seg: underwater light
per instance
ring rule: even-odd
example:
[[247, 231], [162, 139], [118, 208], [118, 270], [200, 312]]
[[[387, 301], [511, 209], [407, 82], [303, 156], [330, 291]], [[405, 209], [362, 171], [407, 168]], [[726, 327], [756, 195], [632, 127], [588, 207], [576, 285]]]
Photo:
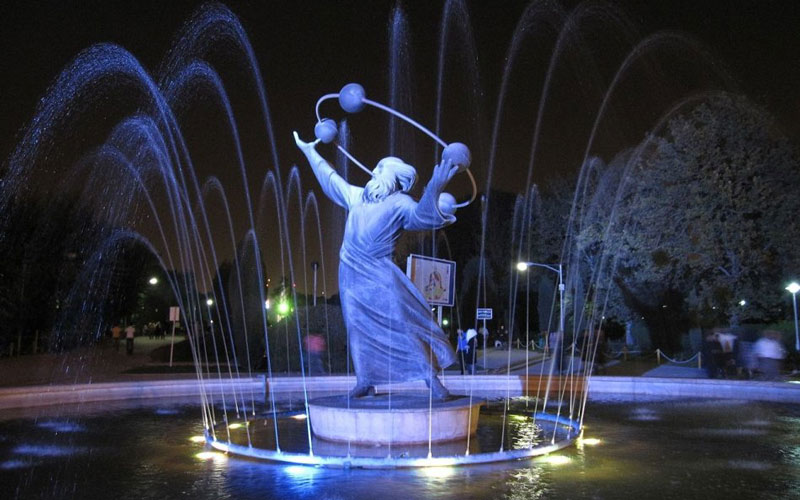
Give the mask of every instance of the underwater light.
[[309, 478], [319, 473], [320, 469], [314, 466], [302, 465], [290, 465], [285, 467], [284, 471], [290, 476], [296, 478]]
[[303, 420], [307, 418], [307, 416], [305, 413], [301, 413], [293, 416], [291, 418], [299, 420]]
[[541, 460], [547, 463], [553, 465], [564, 465], [570, 463], [570, 458], [562, 455], [547, 455]]
[[219, 461], [226, 460], [227, 456], [223, 453], [211, 451], [206, 451], [195, 454], [195, 457], [202, 460], [210, 460]]
[[278, 312], [283, 315], [284, 315], [289, 312], [290, 308], [288, 302], [284, 301], [281, 301], [278, 305]]
[[457, 469], [453, 466], [432, 466], [430, 467], [425, 467], [419, 470], [419, 473], [424, 476], [430, 478], [447, 478], [453, 476]]
[[243, 425], [240, 423], [233, 423], [228, 426], [229, 429], [238, 429], [242, 427]]
[[190, 441], [194, 443], [203, 443], [206, 441], [205, 436], [200, 435], [196, 435], [189, 438]]
[[601, 442], [599, 439], [595, 438], [580, 438], [579, 443], [580, 444], [584, 445], [593, 446], [600, 444]]

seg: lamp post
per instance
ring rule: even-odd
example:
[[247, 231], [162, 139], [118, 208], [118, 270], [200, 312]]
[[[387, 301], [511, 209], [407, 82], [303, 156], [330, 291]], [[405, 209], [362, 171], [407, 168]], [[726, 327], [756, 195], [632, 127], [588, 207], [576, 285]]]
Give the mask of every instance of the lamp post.
[[798, 327], [798, 322], [797, 301], [796, 296], [798, 291], [800, 291], [800, 285], [796, 282], [791, 282], [785, 289], [791, 293], [792, 293], [793, 298], [794, 320], [795, 324], [796, 344], [795, 349], [800, 352], [800, 333]]
[[557, 273], [558, 277], [559, 299], [560, 310], [559, 321], [559, 330], [563, 336], [564, 332], [565, 324], [564, 295], [565, 287], [563, 280], [563, 267], [561, 263], [552, 265], [532, 262], [519, 262], [516, 267], [521, 272], [525, 271], [530, 267], [541, 267]]

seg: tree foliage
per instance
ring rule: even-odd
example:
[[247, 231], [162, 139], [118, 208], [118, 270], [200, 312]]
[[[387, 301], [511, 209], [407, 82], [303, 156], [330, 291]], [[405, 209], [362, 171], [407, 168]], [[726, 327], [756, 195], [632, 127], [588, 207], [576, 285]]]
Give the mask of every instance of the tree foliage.
[[0, 342], [0, 348], [6, 350], [6, 344], [22, 342], [24, 351], [30, 351], [37, 335], [41, 347], [58, 350], [94, 341], [104, 334], [111, 322], [138, 314], [144, 303], [140, 293], [146, 286], [147, 275], [157, 264], [151, 253], [132, 236], [98, 220], [93, 211], [71, 198], [63, 197], [47, 200], [29, 196], [20, 196], [8, 200], [0, 225]]
[[562, 223], [565, 244], [562, 258], [572, 269], [571, 274], [584, 288], [587, 302], [622, 320], [640, 316], [645, 317], [655, 346], [676, 351], [681, 334], [691, 325], [710, 326], [716, 322], [769, 321], [781, 315], [782, 284], [798, 266], [798, 254], [791, 239], [799, 230], [796, 216], [800, 203], [790, 190], [800, 182], [796, 151], [768, 113], [741, 97], [718, 95], [677, 113], [635, 148], [622, 152], [607, 165], [593, 161], [582, 169], [569, 210], [572, 215], [564, 221], [564, 195], [543, 193], [541, 214], [556, 214], [541, 218], [542, 253], [551, 252]]

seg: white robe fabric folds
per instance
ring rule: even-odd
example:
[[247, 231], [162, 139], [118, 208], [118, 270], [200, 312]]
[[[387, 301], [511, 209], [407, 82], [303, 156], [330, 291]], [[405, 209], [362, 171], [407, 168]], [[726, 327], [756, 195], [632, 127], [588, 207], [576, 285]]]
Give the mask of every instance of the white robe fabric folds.
[[437, 205], [438, 193], [426, 191], [418, 203], [403, 192], [395, 192], [379, 202], [367, 203], [362, 199], [363, 188], [351, 185], [334, 172], [322, 184], [323, 192], [336, 203], [349, 210], [340, 254], [339, 287], [344, 319], [349, 336], [350, 350], [356, 374], [360, 384], [388, 383], [424, 379], [455, 362], [456, 356], [445, 334], [434, 320], [429, 306], [423, 296], [392, 260], [392, 253], [397, 240], [404, 230], [428, 230], [441, 228], [455, 221], [455, 216], [440, 213]]

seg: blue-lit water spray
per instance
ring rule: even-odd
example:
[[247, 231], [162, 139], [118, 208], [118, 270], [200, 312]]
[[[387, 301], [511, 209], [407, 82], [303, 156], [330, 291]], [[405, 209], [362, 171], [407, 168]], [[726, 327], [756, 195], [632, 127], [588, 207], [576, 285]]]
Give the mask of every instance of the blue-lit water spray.
[[[322, 117], [322, 103], [336, 98], [343, 112], [352, 115], [368, 107], [388, 113], [389, 152], [416, 150], [404, 127], [414, 127], [431, 139], [436, 158], [451, 158], [468, 173], [472, 191], [468, 201], [458, 203], [452, 194], [440, 198], [440, 208], [451, 214], [477, 200], [479, 184], [485, 191], [480, 203], [471, 204], [481, 224], [475, 294], [465, 299], [477, 307], [488, 307], [491, 270], [486, 268], [492, 225], [511, 224], [508, 241], [502, 241], [509, 263], [529, 260], [539, 222], [538, 191], [532, 180], [541, 172], [542, 140], [560, 71], [569, 71], [578, 91], [597, 99], [584, 112], [594, 118], [582, 149], [581, 170], [558, 259], [564, 265], [574, 342], [554, 353], [547, 343], [526, 355], [523, 367], [512, 366], [511, 348], [517, 308], [526, 310], [525, 344], [530, 346], [530, 277], [526, 274], [525, 305], [518, 305], [520, 274], [502, 276], [509, 289], [507, 363], [497, 374], [504, 381], [497, 447], [489, 451], [473, 442], [410, 452], [389, 446], [386, 457], [375, 457], [351, 441], [342, 450], [314, 440], [308, 416], [309, 393], [320, 377], [311, 378], [302, 335], [311, 330], [311, 309], [299, 306], [298, 283], [307, 294], [312, 284], [311, 259], [321, 262], [321, 291], [328, 293], [325, 249], [335, 245], [343, 230], [340, 217], [321, 213], [315, 193], [304, 188], [300, 171], [279, 161], [276, 137], [289, 142], [289, 133], [274, 131], [265, 85], [254, 51], [236, 15], [219, 3], [201, 7], [182, 29], [154, 79], [131, 53], [116, 45], [100, 43], [79, 54], [50, 87], [9, 161], [0, 192], [0, 214], [22, 193], [37, 190], [34, 181], [60, 160], [60, 149], [72, 141], [71, 126], [86, 116], [108, 109], [110, 99], [121, 101], [112, 111], [129, 110], [129, 114], [118, 117], [100, 145], [83, 152], [47, 190], [76, 192], [81, 205], [101, 213], [108, 226], [84, 242], [86, 257], [58, 320], [61, 337], [91, 330], [96, 339], [102, 335], [104, 302], [115, 263], [126, 243], [136, 243], [154, 255], [165, 271], [180, 270], [191, 279], [166, 271], [166, 279], [181, 310], [203, 403], [202, 417], [208, 440], [222, 450], [303, 464], [411, 466], [464, 464], [527, 457], [564, 447], [581, 432], [587, 393], [580, 388], [592, 371], [598, 343], [593, 334], [602, 326], [606, 285], [615, 266], [614, 256], [602, 252], [586, 283], [577, 271], [582, 265], [577, 237], [586, 214], [604, 210], [592, 187], [602, 169], [591, 154], [608, 123], [618, 89], [646, 58], [659, 51], [691, 51], [700, 60], [709, 60], [698, 44], [674, 33], [655, 34], [632, 47], [607, 83], [600, 75], [582, 37], [584, 26], [599, 24], [622, 39], [635, 39], [623, 15], [614, 9], [585, 3], [567, 14], [555, 1], [533, 1], [523, 13], [510, 41], [493, 111], [486, 114], [469, 12], [463, 1], [449, 0], [444, 5], [438, 43], [434, 130], [413, 119], [413, 71], [407, 20], [401, 6], [392, 10], [388, 106], [369, 98], [363, 86], [351, 84], [318, 100], [314, 133], [320, 142], [335, 144], [340, 155], [338, 169], [347, 180], [350, 161], [372, 175], [351, 151], [349, 123]], [[221, 47], [244, 72], [257, 106], [264, 139], [262, 149], [272, 163], [254, 180], [224, 77], [207, 60]], [[197, 171], [183, 121], [186, 111], [202, 105], [214, 108], [224, 119], [213, 128], [224, 131], [230, 148], [223, 170], [237, 173], [234, 185], [225, 185], [216, 174], [203, 178]], [[504, 143], [504, 121], [514, 84], [540, 90], [527, 124], [528, 150]], [[255, 376], [262, 352], [267, 381], [277, 380], [277, 374], [299, 374], [303, 408], [285, 407], [270, 390], [266, 399], [237, 383]], [[497, 167], [515, 173], [519, 195], [511, 221], [489, 220]], [[449, 110], [444, 101], [452, 96], [464, 99], [463, 114], [474, 116], [466, 146], [441, 140]], [[285, 277], [284, 295], [296, 306], [274, 325], [268, 317], [269, 276]], [[532, 50], [550, 50], [541, 80], [513, 73]], [[323, 308], [328, 371], [338, 362], [349, 377], [350, 364], [333, 354], [330, 327], [327, 307]], [[524, 420], [520, 420], [510, 386], [524, 373]], [[450, 243], [442, 232], [432, 235], [434, 254], [450, 253]], [[626, 224], [612, 203], [606, 229]], [[470, 398], [477, 397], [475, 377], [459, 379]], [[651, 128], [657, 131], [679, 107], [665, 110]], [[553, 291], [547, 330], [553, 329], [558, 308]], [[231, 202], [244, 206], [244, 221], [232, 217]], [[218, 271], [226, 258], [232, 261], [227, 283]], [[216, 300], [213, 308], [204, 303], [200, 292], [213, 292]], [[609, 189], [616, 201], [627, 187], [623, 183]], [[561, 374], [552, 359], [564, 356], [565, 368]], [[644, 153], [643, 146], [632, 155], [630, 166]], [[577, 340], [582, 330], [589, 332], [580, 346]], [[517, 162], [501, 168], [500, 158]], [[582, 304], [596, 304], [587, 314]], [[225, 389], [206, 389], [219, 382]], [[481, 121], [491, 114], [490, 127]], [[314, 96], [308, 96], [309, 116]]]

